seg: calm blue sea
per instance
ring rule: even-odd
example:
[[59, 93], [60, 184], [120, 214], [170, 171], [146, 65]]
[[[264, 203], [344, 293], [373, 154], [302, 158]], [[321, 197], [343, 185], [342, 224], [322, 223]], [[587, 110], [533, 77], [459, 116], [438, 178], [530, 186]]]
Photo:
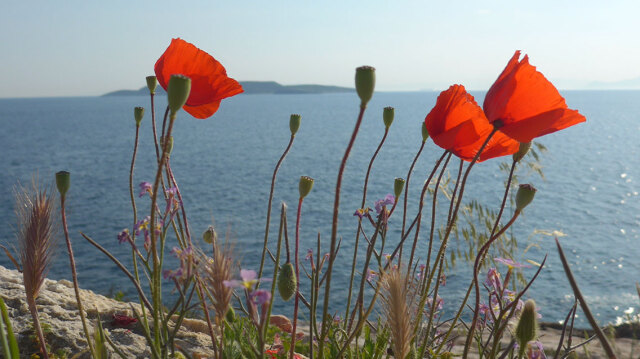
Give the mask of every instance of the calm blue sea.
[[[634, 284], [640, 280], [640, 195], [640, 91], [564, 91], [568, 104], [585, 115], [588, 122], [539, 139], [549, 150], [541, 160], [546, 180], [525, 172], [518, 173], [522, 182], [530, 181], [539, 189], [535, 199], [515, 225], [519, 248], [532, 248], [519, 258], [539, 261], [548, 253], [548, 263], [529, 293], [539, 304], [544, 321], [560, 321], [574, 302], [572, 292], [562, 269], [552, 237], [533, 233], [537, 230], [567, 234], [561, 240], [584, 294], [601, 322], [614, 322], [629, 308], [640, 308]], [[291, 152], [280, 170], [275, 194], [272, 238], [276, 237], [280, 201], [288, 202], [292, 234], [300, 175], [315, 177], [315, 187], [304, 203], [301, 223], [302, 253], [315, 246], [316, 235], [321, 234], [324, 251], [328, 250], [333, 193], [338, 167], [358, 112], [356, 94], [327, 94], [323, 95], [241, 95], [224, 101], [214, 118], [202, 121], [181, 114], [175, 125], [172, 165], [183, 193], [185, 206], [196, 238], [214, 220], [221, 238], [228, 228], [243, 268], [257, 268], [263, 239], [269, 184], [273, 168], [289, 138], [288, 122], [290, 113], [302, 113], [302, 125]], [[83, 240], [78, 232], [87, 233], [124, 261], [130, 264], [130, 250], [116, 241], [117, 233], [132, 223], [127, 181], [134, 136], [133, 106], [148, 108], [141, 129], [141, 141], [134, 182], [153, 181], [155, 156], [151, 136], [149, 102], [147, 97], [88, 97], [74, 98], [0, 99], [0, 147], [0, 180], [0, 243], [15, 244], [14, 188], [19, 182], [28, 186], [34, 173], [46, 184], [58, 170], [69, 170], [73, 176], [68, 202], [68, 219], [82, 286], [104, 294], [121, 289], [133, 299], [133, 287], [109, 260]], [[383, 134], [382, 107], [394, 106], [397, 116], [372, 172], [368, 195], [370, 205], [392, 191], [394, 177], [404, 177], [421, 141], [420, 124], [435, 102], [437, 92], [375, 93], [346, 169], [341, 206], [339, 235], [343, 237], [342, 250], [336, 265], [332, 301], [334, 309], [342, 308], [348, 283], [348, 272], [357, 220], [351, 215], [360, 203], [364, 175], [370, 157]], [[505, 174], [499, 170], [499, 158], [475, 166], [464, 198], [480, 200], [494, 209], [500, 202]], [[450, 316], [469, 282], [469, 265], [459, 261], [441, 293]], [[416, 214], [418, 185], [422, 183], [442, 151], [430, 141], [418, 163], [412, 178], [410, 217]], [[62, 242], [49, 277], [70, 279], [66, 252]], [[390, 224], [393, 234], [399, 231], [400, 210]], [[148, 198], [137, 198], [138, 206], [148, 211]], [[9, 260], [0, 254], [0, 265], [11, 267]], [[532, 276], [535, 269], [525, 269], [525, 276]], [[426, 257], [424, 242], [419, 256]], [[156, 108], [165, 108], [161, 98]], [[479, 103], [484, 94], [476, 93]]]

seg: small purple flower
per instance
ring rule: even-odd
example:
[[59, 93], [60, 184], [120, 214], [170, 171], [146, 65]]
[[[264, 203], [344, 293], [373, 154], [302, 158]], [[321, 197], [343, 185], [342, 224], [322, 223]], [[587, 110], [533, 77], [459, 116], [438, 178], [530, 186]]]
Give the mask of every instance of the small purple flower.
[[377, 272], [376, 272], [373, 270], [371, 268], [367, 274], [366, 279], [369, 283], [370, 282], [378, 276]]
[[[435, 307], [436, 312], [439, 311], [443, 309], [444, 301], [439, 295], [436, 298], [436, 309]], [[427, 307], [430, 311], [430, 309], [433, 303], [433, 301], [432, 297], [428, 297], [427, 300]]]
[[387, 194], [384, 198], [375, 202], [375, 209], [378, 214], [380, 214], [383, 206], [390, 206], [394, 204], [395, 202], [395, 196], [391, 194]]
[[153, 195], [152, 184], [148, 182], [141, 182], [139, 185], [140, 188], [139, 197], [143, 197], [145, 194], [149, 193], [150, 197], [151, 196]]
[[270, 279], [264, 279], [266, 278], [258, 279], [257, 274], [254, 270], [241, 269], [240, 274], [242, 280], [234, 280], [228, 281], [226, 280], [222, 282], [226, 287], [233, 288], [244, 288], [250, 291], [253, 290], [254, 285], [261, 281], [270, 281]]
[[368, 214], [371, 209], [368, 207], [364, 208], [360, 208], [355, 211], [354, 216], [360, 217], [359, 218], [359, 219], [363, 219], [364, 217], [368, 215]]
[[175, 270], [163, 270], [163, 275], [164, 279], [172, 279], [176, 278], [179, 279], [183, 277], [184, 273], [182, 266]]
[[495, 262], [501, 263], [507, 265], [509, 269], [518, 268], [527, 268], [532, 267], [529, 265], [516, 262], [511, 259], [499, 258], [494, 258]]
[[176, 197], [177, 193], [177, 187], [173, 187], [166, 190], [166, 204], [165, 213], [171, 213], [171, 215], [175, 214], [180, 207], [181, 203], [180, 202]]
[[529, 359], [547, 359], [546, 355], [545, 355], [543, 346], [541, 342], [539, 341], [532, 341], [528, 343], [528, 351], [527, 355]]
[[121, 244], [127, 242], [131, 242], [130, 234], [128, 229], [124, 229], [123, 231], [118, 234], [117, 238], [119, 243]]
[[139, 220], [135, 225], [134, 231], [136, 235], [139, 235], [142, 230], [148, 230], [150, 221], [150, 216], [146, 216], [145, 218]]
[[312, 249], [308, 249], [307, 253], [305, 257], [306, 260], [312, 260], [313, 258], [313, 253]]
[[250, 295], [251, 300], [258, 306], [269, 303], [271, 299], [271, 294], [269, 291], [262, 289], [258, 289], [260, 290], [253, 291]]

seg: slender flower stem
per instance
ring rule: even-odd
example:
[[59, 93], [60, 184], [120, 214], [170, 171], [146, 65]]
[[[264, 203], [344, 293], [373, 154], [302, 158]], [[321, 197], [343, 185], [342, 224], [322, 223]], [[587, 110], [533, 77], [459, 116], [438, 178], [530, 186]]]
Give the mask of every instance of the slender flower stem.
[[473, 317], [467, 336], [463, 358], [466, 358], [470, 346], [473, 339], [473, 335], [478, 318], [480, 297], [478, 279], [478, 274], [481, 261], [484, 258], [483, 253], [487, 251], [492, 243], [498, 238], [513, 224], [520, 214], [520, 210], [516, 210], [514, 214], [507, 224], [498, 232], [489, 239], [481, 248], [478, 253], [474, 264], [473, 281], [475, 288], [475, 308]]
[[561, 246], [557, 238], [555, 239], [559, 255], [563, 265], [565, 272], [573, 290], [574, 295], [580, 304], [580, 306], [588, 320], [591, 326], [594, 330], [608, 358], [617, 358], [611, 346], [591, 312], [583, 296], [573, 275], [568, 262], [565, 256]]
[[[270, 222], [272, 203], [274, 193], [275, 183], [278, 171], [285, 157], [286, 157], [292, 146], [295, 136], [293, 133], [290, 137], [289, 142], [285, 150], [278, 161], [274, 169], [272, 176], [268, 205], [264, 239], [263, 248], [258, 274], [258, 278], [262, 277], [268, 242]], [[259, 288], [260, 283], [258, 283], [255, 289]], [[274, 276], [274, 283], [275, 281], [275, 274]]]
[[188, 246], [192, 246], [191, 234], [190, 233], [188, 221], [186, 212], [183, 199], [176, 180], [170, 166], [170, 160], [171, 159], [167, 158], [166, 168], [172, 184], [176, 190], [176, 194], [180, 203], [180, 207], [184, 223], [185, 234], [186, 234]]
[[301, 213], [301, 209], [304, 197], [300, 197], [299, 200], [296, 218], [295, 247], [295, 259], [296, 288], [294, 304], [293, 322], [291, 336], [290, 354], [289, 358], [294, 358], [294, 356], [296, 337], [297, 322], [299, 303], [299, 288], [300, 284], [299, 271], [299, 233]]
[[61, 203], [61, 219], [68, 251], [73, 282], [78, 309], [80, 316], [84, 332], [88, 345], [92, 357], [96, 357], [96, 354], [88, 328], [84, 311], [81, 299], [74, 256], [71, 243], [68, 232], [65, 207], [65, 195], [60, 195]]
[[407, 269], [411, 268], [413, 259], [415, 255], [416, 245], [417, 247], [418, 234], [420, 226], [424, 201], [425, 196], [429, 185], [431, 180], [435, 174], [445, 156], [449, 155], [446, 161], [448, 163], [451, 154], [449, 151], [445, 151], [436, 163], [429, 176], [425, 183], [424, 183], [420, 198], [418, 213], [416, 217], [417, 222], [416, 227], [416, 234], [412, 246], [409, 263]]
[[32, 316], [33, 320], [34, 329], [37, 334], [41, 352], [44, 358], [45, 359], [50, 359], [46, 348], [46, 344], [38, 315], [35, 298], [27, 297], [27, 302], [29, 310]]
[[332, 273], [334, 263], [337, 253], [335, 252], [337, 240], [337, 233], [340, 196], [343, 175], [346, 165], [346, 163], [356, 138], [366, 109], [366, 105], [361, 105], [358, 117], [348, 145], [343, 156], [337, 178], [333, 212], [332, 227], [329, 256], [326, 278], [322, 317], [323, 324], [319, 341], [319, 350], [320, 358], [323, 358], [324, 339], [328, 333], [328, 321], [327, 316], [329, 308]]
[[[359, 243], [360, 232], [362, 225], [361, 219], [358, 223], [358, 227], [357, 231], [354, 245], [352, 265], [350, 279], [347, 301], [345, 316], [347, 318], [350, 308], [352, 296], [352, 291], [355, 274], [355, 269], [357, 262], [358, 247]], [[360, 208], [364, 208], [366, 204], [367, 191], [369, 178], [373, 163], [375, 160], [388, 135], [389, 129], [390, 128], [386, 127], [385, 128], [384, 134], [369, 163], [364, 182], [362, 199]], [[346, 319], [345, 321], [345, 327], [346, 325]]]
[[463, 167], [464, 162], [461, 158], [460, 160], [458, 172], [458, 173], [453, 192], [452, 192], [450, 205], [449, 207], [449, 211], [447, 219], [448, 224], [451, 220], [453, 206], [459, 185]]
[[[271, 300], [269, 304], [265, 321], [267, 323], [269, 322], [273, 306], [274, 299], [277, 282], [277, 277], [279, 270], [279, 266], [281, 254], [282, 242], [284, 234], [284, 228], [286, 225], [286, 217], [287, 205], [283, 202], [281, 205], [281, 213], [278, 237], [276, 257], [274, 267], [274, 271], [272, 283], [271, 288]], [[263, 325], [263, 332], [262, 336], [266, 338], [267, 333], [268, 325]]]
[[152, 129], [154, 141], [156, 156], [157, 161], [161, 160], [160, 159], [159, 147], [158, 143], [158, 139], [156, 131], [155, 110], [154, 99], [154, 95], [156, 94], [152, 93], [150, 94], [151, 108], [152, 117], [151, 115], [152, 127]]
[[[402, 222], [401, 237], [404, 237], [405, 233], [407, 212], [408, 197], [409, 189], [409, 184], [412, 172], [416, 163], [424, 148], [426, 141], [427, 140], [423, 140], [421, 144], [420, 148], [413, 160], [406, 177], [403, 205], [403, 217]], [[402, 246], [400, 249], [398, 262], [400, 268], [402, 261]]]

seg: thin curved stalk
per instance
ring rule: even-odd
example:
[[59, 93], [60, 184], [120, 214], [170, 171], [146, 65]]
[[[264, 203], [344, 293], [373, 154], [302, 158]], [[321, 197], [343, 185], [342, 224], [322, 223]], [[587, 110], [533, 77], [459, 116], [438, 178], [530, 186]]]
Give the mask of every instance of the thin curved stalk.
[[299, 305], [299, 291], [300, 287], [299, 268], [299, 233], [301, 213], [301, 209], [304, 197], [300, 197], [299, 200], [296, 218], [295, 237], [295, 245], [294, 254], [296, 282], [296, 287], [294, 305], [293, 322], [291, 335], [290, 354], [290, 358], [294, 358], [294, 356], [296, 337], [297, 321]]
[[[355, 240], [353, 254], [352, 266], [351, 271], [345, 316], [347, 318], [351, 304], [353, 284], [355, 275], [355, 269], [357, 262], [358, 247], [359, 243], [360, 231], [362, 226], [362, 222], [360, 219], [358, 222], [358, 227]], [[371, 159], [368, 166], [363, 187], [363, 192], [361, 204], [360, 208], [364, 208], [366, 204], [367, 191], [369, 178], [372, 167], [375, 160], [387, 137], [389, 129], [390, 128], [386, 127], [385, 128], [384, 134]], [[346, 319], [345, 324], [346, 326]]]
[[[268, 242], [270, 222], [272, 203], [274, 193], [275, 183], [278, 171], [283, 161], [287, 155], [291, 148], [296, 135], [291, 134], [289, 142], [285, 150], [279, 159], [275, 167], [272, 175], [269, 198], [268, 203], [267, 215], [265, 229], [265, 233], [263, 245], [263, 249], [258, 274], [258, 278], [262, 277]], [[258, 283], [255, 289], [259, 288], [260, 283]], [[274, 283], [275, 281], [275, 274], [274, 276]]]
[[[401, 237], [404, 237], [405, 234], [407, 210], [408, 199], [409, 185], [412, 172], [415, 165], [424, 148], [426, 140], [422, 142], [420, 148], [413, 160], [406, 177], [404, 194], [403, 207], [403, 217], [402, 222]], [[399, 260], [398, 258], [399, 267], [401, 267], [402, 259], [402, 247], [399, 253]]]
[[327, 316], [329, 308], [330, 295], [332, 272], [336, 254], [337, 233], [340, 196], [343, 175], [346, 165], [346, 163], [356, 138], [366, 109], [366, 105], [361, 105], [358, 117], [348, 145], [343, 156], [340, 166], [337, 179], [333, 211], [332, 228], [330, 246], [330, 254], [326, 277], [325, 288], [322, 317], [323, 324], [319, 341], [319, 350], [321, 359], [323, 357], [324, 340], [327, 334], [328, 322]]

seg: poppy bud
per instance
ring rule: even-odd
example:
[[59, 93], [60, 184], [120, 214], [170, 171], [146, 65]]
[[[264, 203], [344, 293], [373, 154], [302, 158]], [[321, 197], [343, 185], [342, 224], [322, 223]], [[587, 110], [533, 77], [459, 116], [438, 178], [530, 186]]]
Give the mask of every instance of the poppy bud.
[[229, 306], [229, 307], [225, 315], [225, 318], [228, 323], [233, 323], [235, 320], [236, 314], [235, 316], [235, 311], [232, 306]]
[[168, 101], [168, 105], [170, 109], [172, 114], [176, 114], [178, 110], [184, 106], [189, 96], [191, 88], [191, 80], [189, 77], [182, 75], [171, 75], [169, 82], [167, 91]]
[[394, 108], [392, 107], [385, 107], [383, 110], [383, 121], [385, 125], [386, 129], [388, 129], [391, 125], [394, 119]]
[[401, 178], [395, 178], [394, 185], [394, 193], [396, 198], [398, 198], [402, 192], [405, 184], [405, 179]]
[[287, 261], [281, 269], [278, 278], [278, 289], [281, 296], [283, 300], [288, 301], [292, 297], [295, 292], [297, 288], [297, 281], [295, 273], [293, 264]]
[[[173, 136], [170, 136], [169, 139], [167, 146], [167, 155], [170, 155], [172, 151], [174, 142], [173, 140]], [[161, 137], [160, 140], [160, 144], [164, 149], [164, 137]]]
[[516, 211], [521, 211], [530, 203], [531, 203], [534, 197], [537, 190], [533, 186], [529, 184], [521, 184], [517, 192], [516, 197]]
[[358, 95], [361, 100], [361, 107], [365, 107], [371, 98], [373, 94], [375, 85], [375, 68], [368, 66], [357, 67], [355, 78], [355, 84], [356, 90]]
[[535, 303], [531, 298], [525, 302], [524, 307], [522, 311], [520, 319], [517, 325], [515, 335], [517, 340], [520, 347], [521, 353], [526, 347], [528, 342], [533, 340], [536, 338], [537, 326], [537, 316]]
[[292, 114], [290, 117], [290, 130], [293, 136], [294, 135], [297, 133], [297, 132], [300, 126], [301, 120], [301, 115], [297, 114]]
[[422, 134], [423, 142], [424, 142], [429, 138], [429, 134], [426, 126], [426, 122], [423, 122], [422, 125]]
[[308, 195], [311, 190], [313, 186], [314, 182], [313, 178], [306, 176], [301, 176], [299, 183], [299, 190], [300, 198], [304, 198]]
[[60, 171], [56, 173], [56, 182], [57, 188], [61, 196], [62, 197], [66, 197], [65, 196], [67, 192], [70, 187], [70, 173], [66, 171]]
[[139, 126], [144, 115], [144, 108], [142, 107], [135, 107], [134, 110], [134, 118], [136, 122], [136, 126]]
[[157, 85], [157, 80], [156, 76], [147, 76], [146, 78], [147, 86], [150, 92], [150, 94], [155, 94], [155, 92]]
[[203, 234], [203, 239], [205, 243], [211, 244], [215, 242], [217, 242], [217, 234], [213, 226], [209, 226], [205, 232]]
[[524, 143], [520, 143], [519, 146], [519, 150], [515, 153], [513, 155], [513, 161], [515, 162], [519, 162], [527, 153], [531, 147], [531, 142], [528, 142]]

